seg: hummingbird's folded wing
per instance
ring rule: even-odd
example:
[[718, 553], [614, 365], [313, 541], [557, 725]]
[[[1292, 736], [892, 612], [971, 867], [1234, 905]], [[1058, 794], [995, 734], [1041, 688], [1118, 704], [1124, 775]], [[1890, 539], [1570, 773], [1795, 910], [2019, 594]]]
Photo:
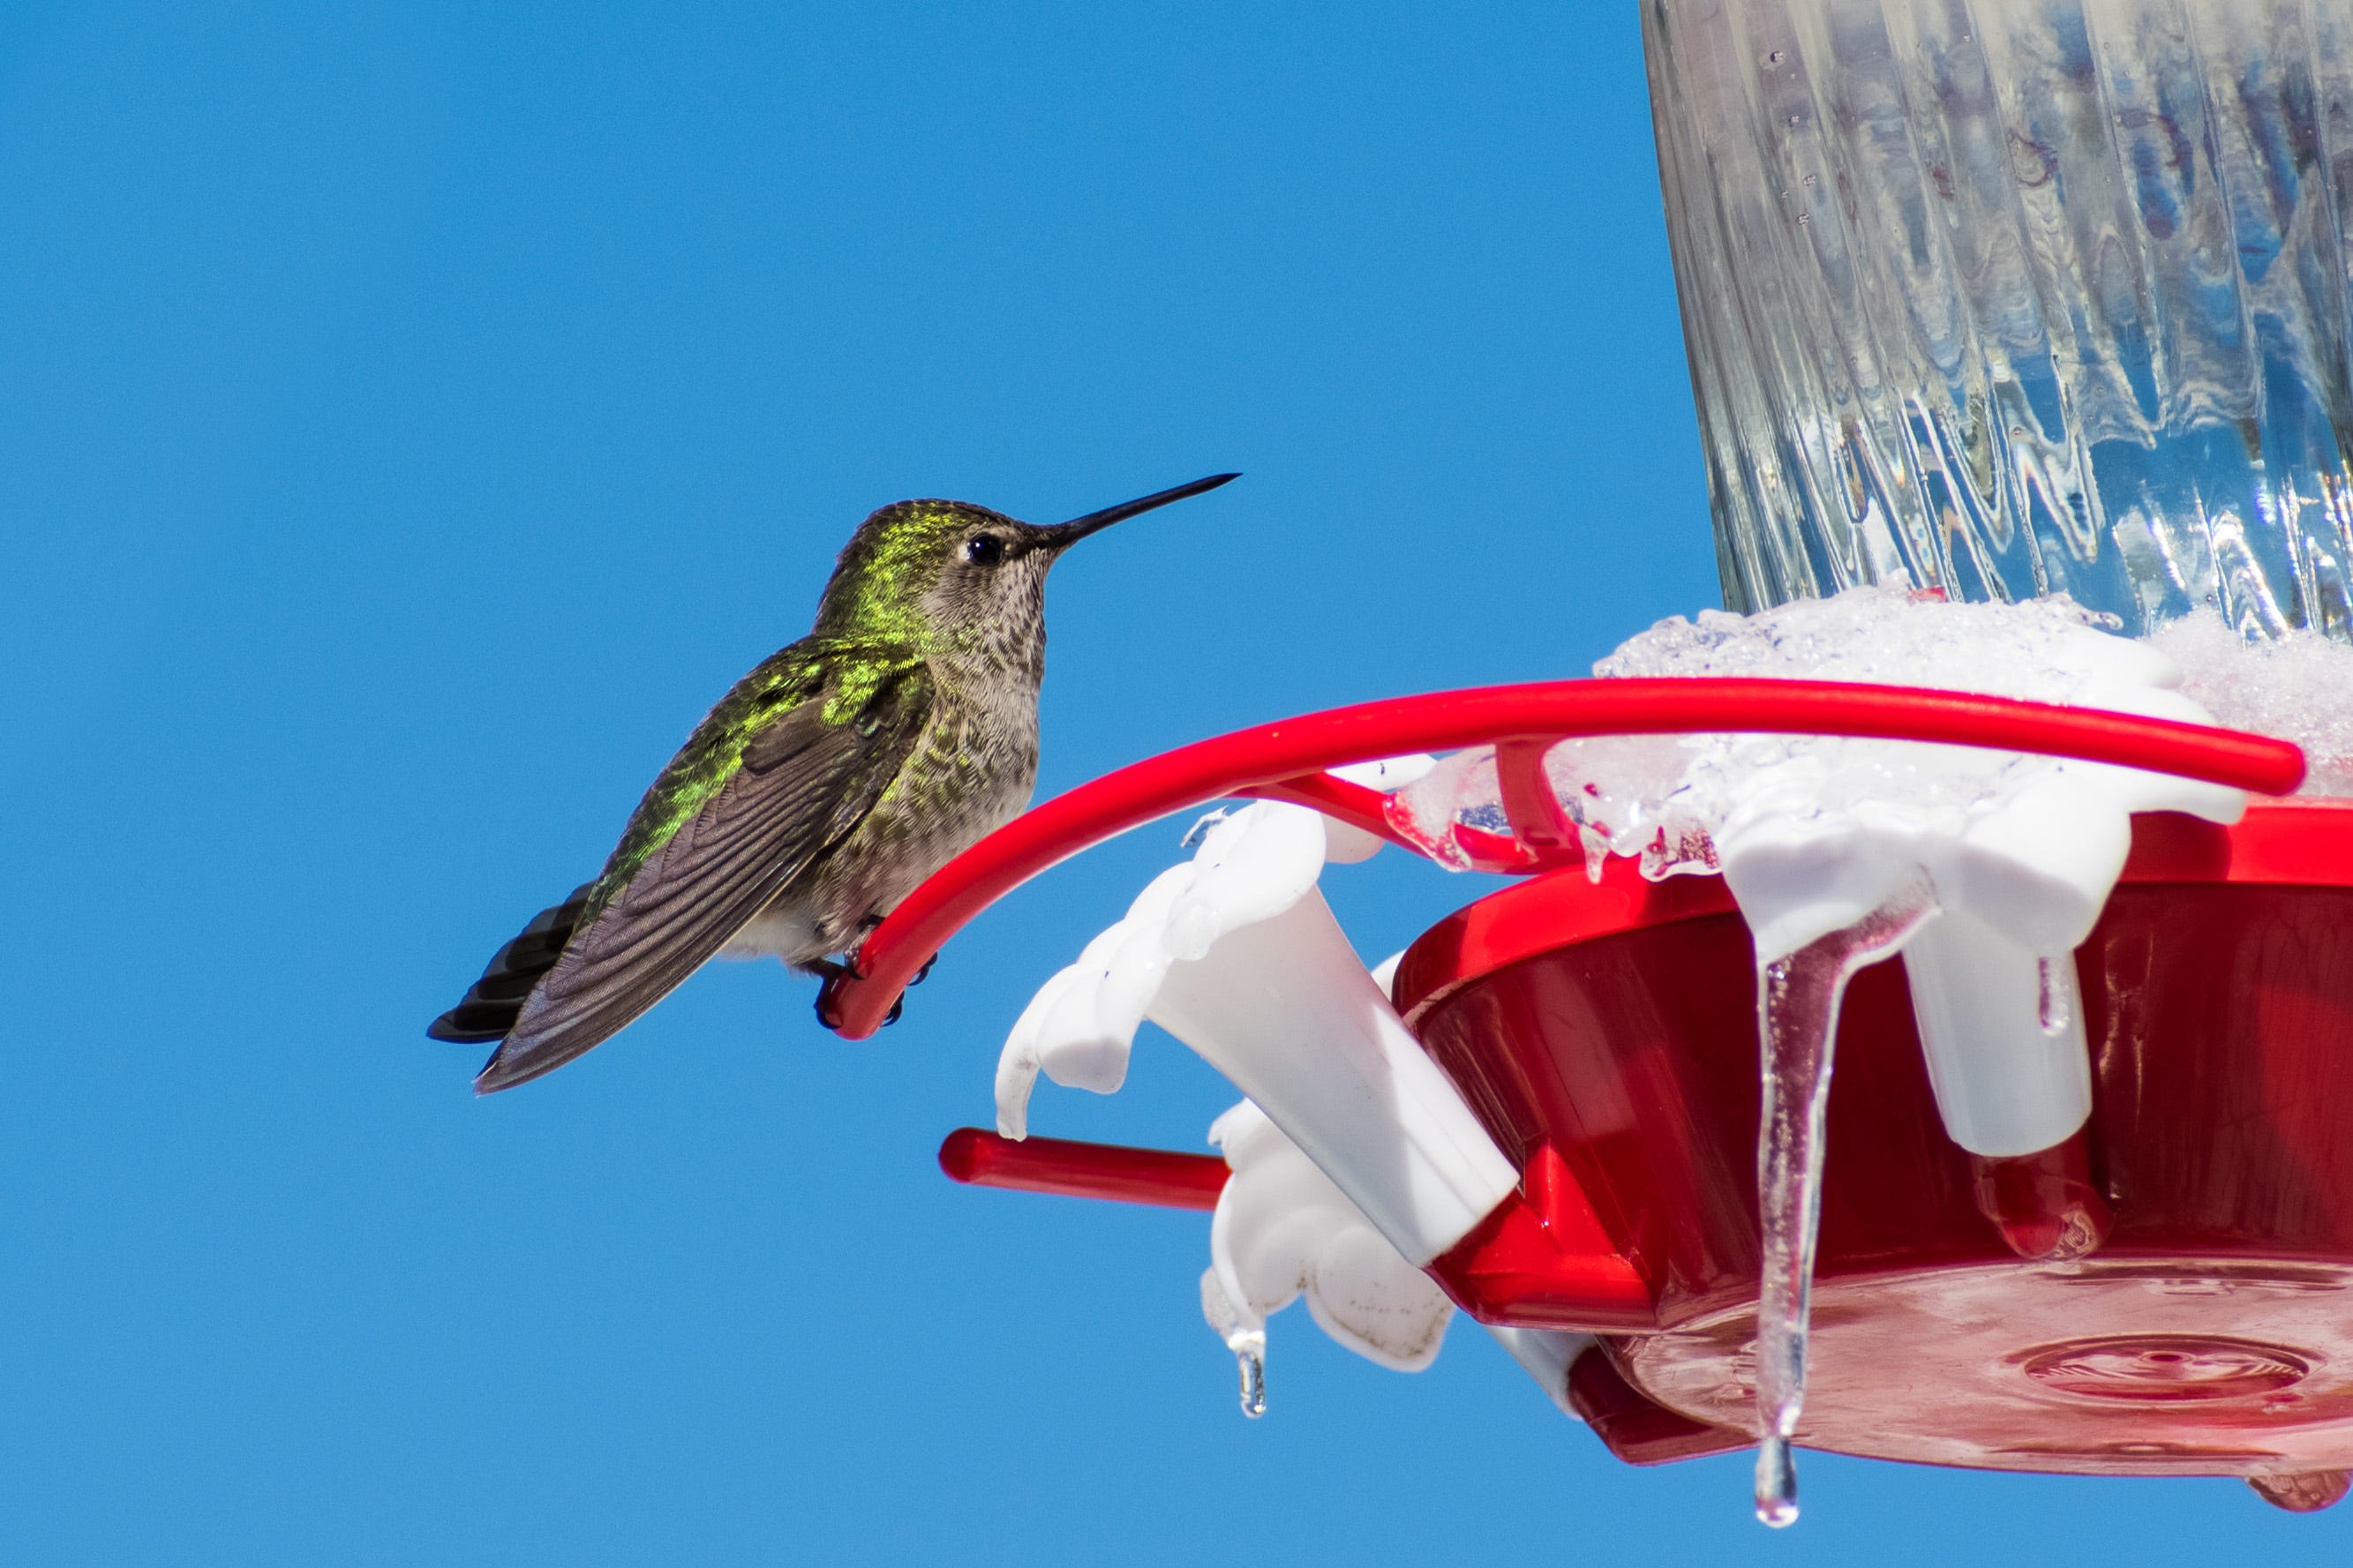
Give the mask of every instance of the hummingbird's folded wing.
[[933, 682], [919, 662], [885, 679], [858, 712], [828, 718], [824, 695], [808, 697], [765, 725], [746, 743], [735, 774], [653, 855], [569, 945], [527, 1001], [516, 1024], [476, 1080], [477, 1092], [492, 1092], [554, 1070], [620, 1030], [712, 957], [814, 858], [844, 839], [867, 815], [919, 740], [933, 712]]

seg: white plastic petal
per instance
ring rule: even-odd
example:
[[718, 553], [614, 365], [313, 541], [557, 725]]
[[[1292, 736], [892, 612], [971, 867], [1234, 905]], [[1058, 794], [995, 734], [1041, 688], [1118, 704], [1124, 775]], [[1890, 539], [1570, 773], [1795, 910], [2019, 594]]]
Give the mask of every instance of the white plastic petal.
[[1196, 876], [1169, 909], [1166, 941], [1170, 956], [1181, 960], [1199, 960], [1226, 933], [1269, 919], [1296, 903], [1318, 881], [1324, 860], [1325, 837], [1322, 816], [1304, 807], [1274, 802], [1258, 802], [1211, 829], [1196, 858]]
[[1220, 1117], [1211, 1130], [1234, 1172], [1222, 1193], [1211, 1225], [1211, 1275], [1233, 1321], [1258, 1324], [1303, 1294], [1314, 1320], [1336, 1342], [1379, 1364], [1404, 1371], [1420, 1371], [1436, 1357], [1452, 1306], [1428, 1276], [1407, 1261], [1307, 1157], [1254, 1105], [1246, 1100]]

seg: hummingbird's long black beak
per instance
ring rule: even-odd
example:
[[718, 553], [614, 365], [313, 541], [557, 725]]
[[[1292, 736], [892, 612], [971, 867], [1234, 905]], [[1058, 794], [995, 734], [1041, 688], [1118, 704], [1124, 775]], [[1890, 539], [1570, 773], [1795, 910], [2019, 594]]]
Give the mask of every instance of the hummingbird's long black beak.
[[1056, 552], [1094, 532], [1134, 516], [1215, 489], [1240, 477], [1239, 473], [1224, 473], [1208, 477], [1084, 515], [1060, 524], [1040, 529], [1038, 543]]

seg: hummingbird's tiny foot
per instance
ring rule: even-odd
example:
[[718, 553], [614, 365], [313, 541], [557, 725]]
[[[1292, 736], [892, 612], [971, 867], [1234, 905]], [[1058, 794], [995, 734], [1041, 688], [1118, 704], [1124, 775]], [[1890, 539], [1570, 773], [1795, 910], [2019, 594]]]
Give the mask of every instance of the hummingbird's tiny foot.
[[889, 1012], [883, 1019], [881, 1026], [888, 1026], [899, 1022], [903, 1013], [904, 1000], [902, 995], [894, 1001]]
[[838, 1030], [841, 1021], [837, 1002], [839, 988], [853, 975], [850, 966], [830, 959], [818, 958], [800, 966], [821, 977], [821, 984], [814, 1004], [815, 1016], [821, 1026], [829, 1030]]
[[922, 984], [929, 975], [936, 963], [937, 956], [935, 953], [932, 958], [928, 958], [908, 983], [910, 988]]

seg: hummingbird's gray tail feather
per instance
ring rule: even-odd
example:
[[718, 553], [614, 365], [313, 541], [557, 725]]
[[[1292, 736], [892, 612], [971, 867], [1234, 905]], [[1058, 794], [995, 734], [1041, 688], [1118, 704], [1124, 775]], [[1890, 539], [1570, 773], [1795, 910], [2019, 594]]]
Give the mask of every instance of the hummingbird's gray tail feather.
[[427, 1029], [427, 1037], [455, 1043], [478, 1044], [501, 1040], [512, 1031], [534, 984], [554, 967], [578, 923], [593, 884], [583, 884], [564, 903], [542, 910], [515, 938], [498, 950], [481, 975], [457, 1005], [438, 1016]]

